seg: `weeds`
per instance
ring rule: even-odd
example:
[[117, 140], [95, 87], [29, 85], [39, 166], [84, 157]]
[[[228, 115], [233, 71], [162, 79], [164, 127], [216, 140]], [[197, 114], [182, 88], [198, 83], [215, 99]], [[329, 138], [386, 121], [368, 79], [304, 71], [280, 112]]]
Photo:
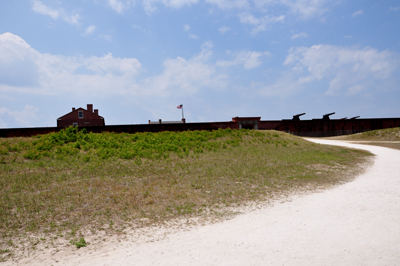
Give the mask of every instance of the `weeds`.
[[[40, 136], [28, 145], [18, 143], [15, 147], [6, 142], [4, 142], [0, 151], [0, 155], [6, 155], [11, 151], [15, 151], [16, 147], [20, 150], [24, 149], [23, 157], [32, 160], [37, 160], [41, 158], [47, 158], [63, 160], [72, 156], [77, 156], [87, 162], [92, 158], [104, 159], [108, 159], [113, 157], [127, 160], [137, 158], [157, 159], [168, 158], [171, 153], [175, 153], [180, 157], [187, 157], [191, 151], [195, 153], [202, 153], [205, 151], [213, 151], [230, 146], [238, 146], [241, 141], [242, 134], [238, 134], [232, 130], [200, 131], [174, 132], [123, 134], [109, 133], [96, 134], [87, 132], [84, 128], [80, 130], [76, 127], [69, 127], [58, 132]], [[223, 138], [229, 136], [228, 140]]]
[[75, 241], [71, 240], [70, 243], [74, 245], [79, 249], [79, 248], [86, 247], [87, 245], [87, 243], [84, 238], [80, 238], [80, 240], [79, 241]]

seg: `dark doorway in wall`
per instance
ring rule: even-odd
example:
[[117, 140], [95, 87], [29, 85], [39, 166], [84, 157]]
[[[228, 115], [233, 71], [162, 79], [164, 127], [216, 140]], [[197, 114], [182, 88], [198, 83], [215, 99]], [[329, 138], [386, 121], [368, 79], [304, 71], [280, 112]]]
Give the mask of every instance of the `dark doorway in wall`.
[[242, 129], [254, 129], [254, 124], [242, 124], [241, 127], [242, 125]]

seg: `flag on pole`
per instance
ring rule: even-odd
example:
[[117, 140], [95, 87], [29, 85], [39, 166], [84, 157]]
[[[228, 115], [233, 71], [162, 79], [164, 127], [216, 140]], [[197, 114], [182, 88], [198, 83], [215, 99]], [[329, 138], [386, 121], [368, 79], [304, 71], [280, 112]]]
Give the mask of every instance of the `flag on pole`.
[[183, 104], [182, 104], [178, 106], [177, 105], [177, 109], [181, 109], [182, 111], [182, 119], [184, 119], [183, 106]]

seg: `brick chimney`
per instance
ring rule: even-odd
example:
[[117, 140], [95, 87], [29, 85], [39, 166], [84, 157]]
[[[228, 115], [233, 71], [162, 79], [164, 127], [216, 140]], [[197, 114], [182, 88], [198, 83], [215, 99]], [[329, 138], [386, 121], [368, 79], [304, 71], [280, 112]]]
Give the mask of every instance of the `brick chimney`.
[[93, 105], [91, 104], [87, 104], [87, 111], [91, 113], [93, 113]]
[[98, 109], [94, 109], [94, 114], [97, 115], [98, 115]]
[[75, 111], [75, 107], [72, 107], [72, 111]]

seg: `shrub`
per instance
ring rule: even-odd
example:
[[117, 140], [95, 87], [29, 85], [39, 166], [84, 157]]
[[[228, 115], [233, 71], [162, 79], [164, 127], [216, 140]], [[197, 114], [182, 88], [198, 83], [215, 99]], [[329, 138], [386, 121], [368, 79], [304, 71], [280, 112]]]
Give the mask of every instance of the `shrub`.
[[[248, 130], [242, 130], [220, 129], [213, 131], [160, 132], [156, 133], [147, 132], [130, 134], [126, 133], [88, 133], [84, 127], [81, 131], [78, 127], [68, 127], [57, 132], [39, 136], [30, 145], [20, 142], [17, 148], [25, 150], [24, 157], [28, 159], [35, 160], [43, 157], [56, 158], [60, 160], [65, 160], [74, 156], [79, 156], [85, 161], [89, 161], [85, 154], [90, 152], [92, 157], [97, 157], [104, 160], [115, 157], [126, 160], [143, 158], [154, 159], [168, 158], [171, 152], [177, 154], [180, 158], [187, 157], [192, 153], [202, 153], [205, 151], [215, 151], [222, 148], [225, 149], [230, 146], [235, 147], [239, 146], [242, 141], [243, 136], [252, 135], [262, 138], [262, 134], [255, 134]], [[0, 149], [0, 154], [7, 154], [9, 143], [4, 143]]]

